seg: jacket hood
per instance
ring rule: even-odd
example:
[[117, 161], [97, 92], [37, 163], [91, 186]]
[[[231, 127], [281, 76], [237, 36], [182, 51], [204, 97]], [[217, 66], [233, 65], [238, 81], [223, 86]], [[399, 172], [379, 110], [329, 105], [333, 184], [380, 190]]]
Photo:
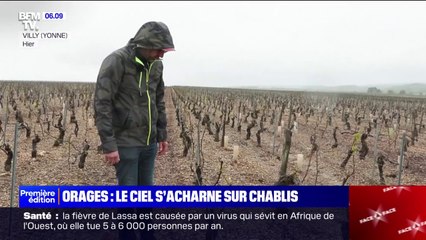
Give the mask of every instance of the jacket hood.
[[151, 21], [143, 24], [134, 37], [130, 39], [129, 44], [134, 45], [134, 47], [137, 47], [149, 49], [174, 49], [173, 39], [168, 28], [164, 23]]

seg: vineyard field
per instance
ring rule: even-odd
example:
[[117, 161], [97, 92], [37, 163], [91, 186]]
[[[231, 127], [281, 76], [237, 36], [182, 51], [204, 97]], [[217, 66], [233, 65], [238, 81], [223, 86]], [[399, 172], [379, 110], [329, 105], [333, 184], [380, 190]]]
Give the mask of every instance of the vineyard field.
[[[426, 185], [426, 127], [426, 100], [420, 97], [397, 97], [361, 94], [275, 91], [174, 86], [167, 87], [165, 97], [168, 126], [169, 151], [164, 156], [158, 156], [155, 165], [155, 185], [368, 185]], [[18, 185], [116, 185], [115, 170], [103, 162], [103, 156], [98, 149], [100, 142], [94, 122], [93, 100], [95, 83], [11, 82], [0, 82], [0, 127], [0, 206], [7, 207], [10, 203], [13, 164], [8, 164], [8, 151], [14, 151], [14, 129], [18, 125], [15, 171], [16, 182], [13, 192], [17, 207]], [[402, 152], [402, 167], [398, 162]]]

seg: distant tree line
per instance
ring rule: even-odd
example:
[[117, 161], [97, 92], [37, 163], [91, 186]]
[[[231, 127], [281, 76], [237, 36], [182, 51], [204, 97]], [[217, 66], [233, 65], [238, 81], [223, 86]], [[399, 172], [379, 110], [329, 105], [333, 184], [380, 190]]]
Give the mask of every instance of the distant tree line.
[[[382, 94], [382, 90], [381, 90], [376, 87], [371, 87], [367, 89], [367, 93], [370, 94]], [[411, 93], [412, 92], [407, 93], [406, 90], [400, 90], [399, 93], [399, 95], [425, 95], [421, 92], [417, 94]], [[394, 90], [389, 89], [387, 92], [387, 94], [391, 94], [392, 95], [396, 94]]]

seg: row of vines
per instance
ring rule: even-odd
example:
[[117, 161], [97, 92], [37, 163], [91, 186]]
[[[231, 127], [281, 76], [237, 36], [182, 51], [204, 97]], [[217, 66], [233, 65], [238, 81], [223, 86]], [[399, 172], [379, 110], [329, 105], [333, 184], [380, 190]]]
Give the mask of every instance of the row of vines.
[[[99, 145], [99, 140], [91, 134], [94, 132], [93, 102], [94, 84], [84, 83], [65, 83], [45, 82], [41, 83], [29, 82], [6, 82], [0, 82], [0, 156], [3, 172], [0, 171], [0, 179], [8, 184], [13, 161], [16, 157], [19, 167], [17, 176], [19, 180], [16, 186], [20, 184], [34, 185], [41, 184], [47, 184], [46, 181], [55, 181], [66, 184], [59, 174], [66, 174], [73, 168], [84, 169], [89, 152], [96, 153]], [[52, 171], [48, 166], [55, 166], [56, 162], [61, 161], [65, 163], [51, 176]], [[44, 176], [35, 178], [31, 176], [36, 174], [30, 171], [43, 172]], [[13, 134], [17, 126], [17, 137]], [[3, 198], [9, 194], [2, 194]], [[16, 152], [13, 151], [16, 144]]]
[[[322, 184], [388, 184], [401, 183], [401, 176], [409, 168], [417, 176], [410, 180], [410, 184], [420, 184], [424, 174], [422, 170], [425, 157], [424, 146], [425, 116], [425, 101], [421, 98], [408, 98], [349, 94], [294, 92], [188, 87], [174, 87], [172, 96], [177, 123], [184, 148], [182, 154], [193, 159], [193, 171], [196, 184], [203, 184], [202, 169], [205, 161], [203, 147], [206, 138], [211, 138], [225, 151], [233, 148], [233, 159], [237, 161], [241, 146], [250, 146], [266, 153], [272, 158], [278, 158], [280, 165], [275, 184]], [[327, 181], [327, 176], [338, 180]], [[220, 178], [222, 165], [217, 171]], [[214, 181], [207, 184], [218, 184]]]
[[[424, 161], [426, 157], [425, 120], [425, 102], [423, 98], [413, 98], [349, 94], [209, 88], [175, 86], [166, 89], [167, 108], [169, 121], [168, 133], [176, 132], [178, 137], [169, 143], [173, 146], [166, 158], [174, 161], [183, 158], [190, 162], [189, 168], [179, 168], [180, 175], [191, 175], [194, 185], [227, 185], [250, 184], [310, 185], [389, 184], [424, 184]], [[2, 81], [0, 85], [0, 163], [2, 167], [0, 178], [3, 190], [9, 188], [14, 156], [18, 159], [18, 184], [115, 184], [115, 179], [111, 169], [101, 165], [100, 144], [94, 123], [93, 102], [95, 85], [91, 83], [17, 82]], [[263, 170], [264, 174], [257, 176], [254, 181], [246, 181], [257, 170]], [[8, 194], [6, 190], [0, 196], [3, 205]], [[13, 134], [16, 125], [18, 129], [17, 139]]]

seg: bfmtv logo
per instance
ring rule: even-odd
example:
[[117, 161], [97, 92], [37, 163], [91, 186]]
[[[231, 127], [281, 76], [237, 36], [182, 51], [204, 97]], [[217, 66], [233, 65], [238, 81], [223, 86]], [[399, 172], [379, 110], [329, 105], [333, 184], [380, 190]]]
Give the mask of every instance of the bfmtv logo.
[[19, 12], [18, 15], [18, 20], [21, 21], [24, 26], [24, 30], [26, 31], [29, 30], [34, 31], [38, 31], [38, 27], [36, 25], [37, 21], [40, 21], [42, 18], [42, 14], [39, 12]]
[[386, 221], [382, 218], [385, 216], [396, 212], [396, 209], [394, 208], [389, 209], [384, 211], [375, 211], [373, 215], [367, 217], [359, 220], [360, 224], [361, 224], [375, 220], [375, 222], [382, 221]]

